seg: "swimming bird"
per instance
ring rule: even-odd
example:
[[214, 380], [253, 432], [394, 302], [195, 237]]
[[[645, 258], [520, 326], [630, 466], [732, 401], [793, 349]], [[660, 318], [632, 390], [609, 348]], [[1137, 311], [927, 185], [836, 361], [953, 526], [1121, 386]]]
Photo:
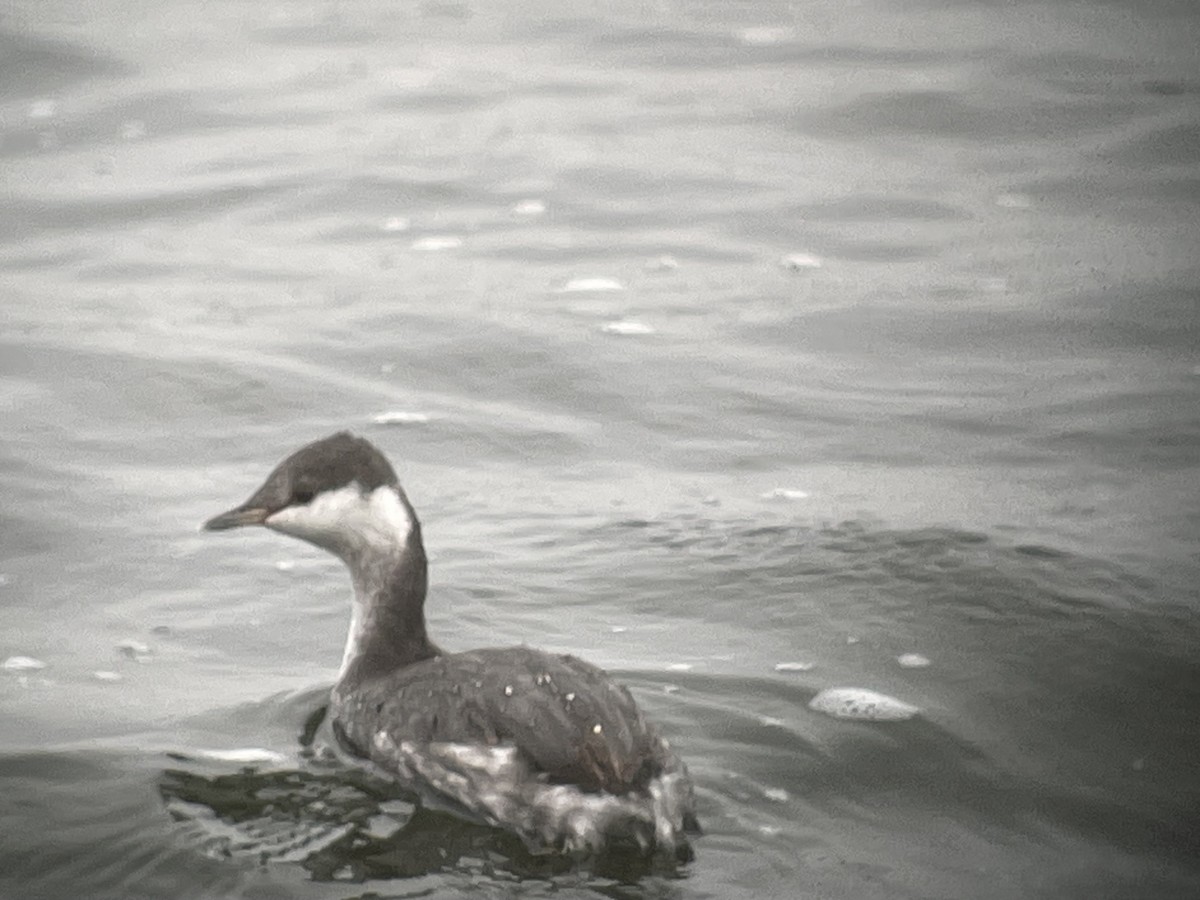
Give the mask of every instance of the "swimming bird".
[[339, 673], [331, 693], [329, 715], [339, 748], [395, 781], [428, 805], [516, 833], [532, 851], [600, 852], [618, 846], [685, 859], [691, 854], [687, 834], [697, 830], [693, 787], [685, 765], [642, 712], [630, 692], [601, 669], [571, 655], [550, 653], [524, 646], [446, 652], [429, 639], [424, 612], [428, 567], [419, 520], [387, 458], [366, 439], [341, 431], [304, 446], [280, 463], [246, 502], [205, 522], [204, 529], [215, 531], [257, 525], [303, 540], [334, 554], [348, 567], [354, 589], [350, 625]]

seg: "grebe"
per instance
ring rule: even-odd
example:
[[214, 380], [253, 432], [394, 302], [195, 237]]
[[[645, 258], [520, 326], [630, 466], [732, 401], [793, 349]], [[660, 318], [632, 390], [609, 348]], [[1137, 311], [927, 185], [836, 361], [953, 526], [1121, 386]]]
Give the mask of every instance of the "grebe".
[[342, 432], [306, 445], [281, 462], [246, 502], [205, 522], [204, 529], [215, 531], [256, 524], [304, 540], [336, 555], [349, 568], [354, 590], [350, 629], [328, 713], [340, 748], [386, 773], [427, 804], [515, 832], [532, 851], [598, 852], [618, 845], [686, 859], [691, 853], [685, 832], [697, 831], [692, 785], [686, 767], [642, 713], [629, 691], [595, 666], [569, 655], [551, 654], [523, 646], [448, 653], [429, 641], [424, 614], [428, 568], [419, 521], [386, 457], [366, 439]]

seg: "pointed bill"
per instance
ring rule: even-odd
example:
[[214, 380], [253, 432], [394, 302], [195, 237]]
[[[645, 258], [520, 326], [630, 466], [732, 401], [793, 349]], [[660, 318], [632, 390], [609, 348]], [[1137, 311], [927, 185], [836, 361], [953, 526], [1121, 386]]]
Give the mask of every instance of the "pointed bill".
[[241, 506], [225, 512], [210, 519], [202, 525], [202, 530], [211, 531], [227, 530], [238, 527], [263, 524], [270, 514], [270, 510], [262, 507], [252, 506]]

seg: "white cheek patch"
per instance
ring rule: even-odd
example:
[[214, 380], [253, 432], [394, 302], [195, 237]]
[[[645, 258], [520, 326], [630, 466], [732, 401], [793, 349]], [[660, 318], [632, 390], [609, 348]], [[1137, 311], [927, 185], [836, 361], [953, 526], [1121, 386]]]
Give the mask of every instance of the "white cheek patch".
[[413, 525], [412, 518], [396, 490], [385, 486], [375, 489], [369, 496], [369, 505], [371, 512], [371, 522], [377, 526], [382, 525], [384, 530], [402, 546], [406, 545]]
[[388, 486], [381, 486], [365, 496], [355, 482], [337, 489], [323, 492], [306, 505], [286, 507], [267, 518], [265, 524], [274, 530], [303, 539], [336, 552], [354, 551], [396, 552], [404, 548], [412, 529], [412, 521], [396, 490]]

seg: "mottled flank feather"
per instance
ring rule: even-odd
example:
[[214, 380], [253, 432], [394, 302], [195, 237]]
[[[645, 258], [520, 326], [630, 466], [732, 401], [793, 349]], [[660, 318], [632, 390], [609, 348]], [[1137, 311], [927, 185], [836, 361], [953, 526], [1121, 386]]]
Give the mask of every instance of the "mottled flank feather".
[[347, 692], [335, 690], [333, 712], [347, 749], [401, 778], [428, 802], [486, 823], [512, 828], [533, 849], [598, 850], [608, 837], [646, 850], [674, 852], [693, 823], [691, 786], [683, 764], [644, 717], [630, 693], [598, 668], [573, 657], [519, 647], [477, 650], [427, 659]]

